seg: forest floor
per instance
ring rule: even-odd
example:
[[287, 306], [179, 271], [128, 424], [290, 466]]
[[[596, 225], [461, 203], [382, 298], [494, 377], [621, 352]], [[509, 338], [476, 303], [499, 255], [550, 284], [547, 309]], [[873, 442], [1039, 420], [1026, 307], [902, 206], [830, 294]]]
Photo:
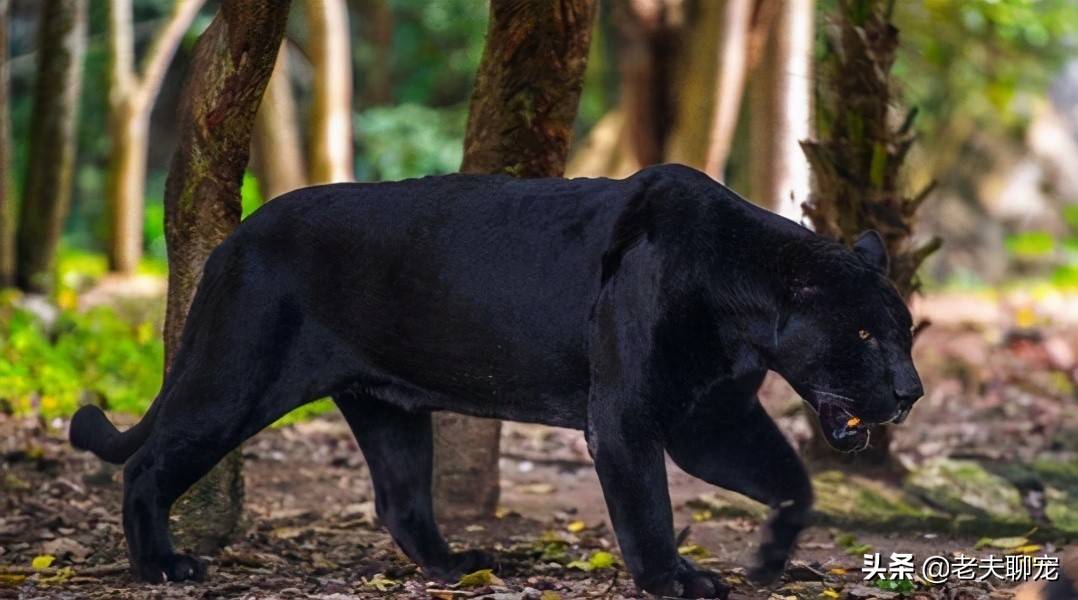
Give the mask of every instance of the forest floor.
[[[0, 597], [137, 598], [486, 598], [499, 599], [640, 598], [618, 557], [599, 486], [580, 432], [507, 423], [503, 440], [501, 508], [496, 518], [444, 526], [453, 546], [492, 548], [501, 562], [495, 577], [455, 583], [428, 582], [396, 548], [374, 517], [367, 468], [343, 420], [334, 415], [261, 433], [246, 445], [246, 524], [240, 538], [210, 560], [210, 581], [197, 585], [146, 586], [132, 580], [127, 569], [119, 512], [121, 492], [119, 471], [67, 446], [64, 421], [45, 422], [0, 415]], [[1069, 556], [1078, 534], [1078, 325], [1013, 311], [977, 317], [978, 303], [967, 298], [931, 308], [934, 324], [917, 339], [916, 359], [928, 392], [895, 436], [895, 453], [910, 473], [887, 483], [858, 475], [858, 463], [816, 475], [817, 513], [782, 581], [769, 588], [755, 588], [741, 577], [756, 547], [762, 507], [701, 482], [668, 465], [677, 530], [689, 529], [680, 549], [698, 563], [722, 573], [734, 588], [731, 598], [897, 598], [900, 594], [863, 579], [864, 554], [880, 553], [885, 566], [891, 553], [913, 553], [916, 565], [931, 555], [985, 558], [989, 555]], [[937, 586], [918, 581], [903, 597], [962, 599], [1014, 597], [1019, 583], [989, 576], [980, 581], [952, 578]], [[775, 378], [760, 396], [792, 441], [803, 444], [811, 431], [795, 394]], [[615, 557], [614, 565], [604, 565], [607, 551]]]

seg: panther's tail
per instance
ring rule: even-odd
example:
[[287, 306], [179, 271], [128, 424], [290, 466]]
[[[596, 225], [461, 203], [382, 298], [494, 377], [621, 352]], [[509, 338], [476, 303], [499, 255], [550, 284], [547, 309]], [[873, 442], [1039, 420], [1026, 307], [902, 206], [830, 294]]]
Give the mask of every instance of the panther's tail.
[[[185, 326], [175, 359], [167, 374], [161, 390], [139, 423], [122, 432], [113, 425], [100, 408], [88, 405], [81, 407], [72, 418], [69, 433], [69, 440], [74, 447], [92, 452], [102, 460], [115, 464], [122, 464], [144, 444], [152, 432], [158, 413], [170, 394], [173, 382], [188, 368], [187, 364], [192, 357], [193, 328]], [[210, 311], [225, 291], [222, 284], [228, 282], [228, 269], [235, 245], [226, 240], [215, 249], [207, 259], [203, 275], [194, 296], [186, 319], [187, 324], [199, 322]]]
[[80, 408], [72, 419], [69, 432], [69, 438], [72, 445], [79, 449], [91, 451], [104, 461], [115, 464], [122, 464], [142, 446], [151, 432], [160, 403], [160, 398], [155, 400], [140, 422], [121, 433], [110, 421], [98, 406], [87, 405]]

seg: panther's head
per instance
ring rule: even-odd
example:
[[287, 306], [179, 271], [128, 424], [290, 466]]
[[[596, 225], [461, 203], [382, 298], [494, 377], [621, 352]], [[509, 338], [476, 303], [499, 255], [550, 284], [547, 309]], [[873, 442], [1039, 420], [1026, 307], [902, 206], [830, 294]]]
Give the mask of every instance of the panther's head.
[[874, 230], [860, 235], [851, 251], [834, 245], [827, 249], [825, 258], [806, 258], [805, 275], [799, 275], [776, 319], [772, 351], [772, 365], [816, 411], [828, 442], [838, 450], [857, 451], [868, 446], [871, 425], [903, 421], [914, 403], [923, 395], [923, 388], [911, 357], [912, 319], [906, 305], [887, 277], [889, 259], [883, 241]]

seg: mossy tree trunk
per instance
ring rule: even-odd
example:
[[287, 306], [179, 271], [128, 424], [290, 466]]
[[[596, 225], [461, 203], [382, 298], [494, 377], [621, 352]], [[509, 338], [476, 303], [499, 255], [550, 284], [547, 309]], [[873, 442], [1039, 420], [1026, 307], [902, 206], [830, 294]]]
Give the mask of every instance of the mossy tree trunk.
[[[817, 232], [850, 245], [863, 230], [876, 229], [885, 240], [890, 257], [890, 278], [905, 299], [919, 288], [916, 272], [923, 260], [941, 245], [937, 238], [918, 246], [912, 244], [916, 211], [932, 186], [911, 197], [905, 194], [901, 179], [903, 162], [914, 141], [912, 110], [901, 120], [893, 118], [896, 100], [895, 85], [890, 73], [899, 43], [899, 31], [891, 21], [892, 0], [838, 0], [833, 18], [836, 33], [830, 38], [817, 87], [817, 138], [800, 143], [812, 167], [813, 179], [811, 195], [803, 207]], [[890, 454], [891, 430], [881, 426], [873, 435], [869, 449], [855, 457], [842, 457], [827, 447], [818, 430], [809, 451], [809, 459], [827, 462], [840, 461], [879, 467], [894, 465]]]
[[53, 263], [63, 224], [69, 210], [76, 155], [76, 128], [86, 42], [87, 20], [87, 0], [44, 0], [41, 4], [41, 15], [38, 38], [38, 63], [31, 120], [28, 163], [17, 237], [16, 268], [16, 283], [22, 290], [42, 293], [51, 287]]
[[313, 84], [310, 123], [309, 168], [311, 183], [354, 181], [352, 110], [353, 80], [348, 10], [345, 0], [305, 0], [308, 29], [308, 52], [313, 72]]
[[143, 210], [150, 113], [169, 65], [182, 38], [205, 0], [179, 0], [162, 27], [157, 31], [142, 60], [140, 69], [136, 71], [132, 0], [111, 0], [108, 5], [109, 106], [110, 159], [106, 177], [110, 224], [108, 254], [110, 270], [127, 275], [135, 273], [142, 255], [143, 233]]
[[12, 175], [12, 150], [10, 100], [10, 71], [8, 46], [11, 0], [0, 0], [0, 287], [9, 287], [15, 283], [15, 259], [14, 224], [16, 201]]
[[[505, 173], [520, 177], [560, 176], [564, 171], [585, 71], [596, 7], [595, 0], [566, 0], [559, 2], [533, 2], [529, 0], [492, 0], [487, 39], [470, 106], [461, 171], [473, 173]], [[434, 489], [435, 507], [441, 517], [452, 518], [491, 515], [496, 507], [499, 491], [498, 451], [500, 422], [440, 413], [435, 420], [435, 456]]]
[[[181, 94], [179, 113], [179, 142], [171, 162], [165, 188], [165, 228], [169, 265], [165, 334], [166, 372], [177, 352], [183, 325], [209, 253], [237, 227], [241, 213], [240, 187], [249, 156], [255, 116], [281, 44], [290, 4], [287, 0], [224, 0], [215, 19], [198, 41]], [[242, 454], [236, 449], [178, 502], [176, 513], [179, 518], [176, 529], [182, 545], [207, 553], [225, 542], [236, 528], [242, 509]]]

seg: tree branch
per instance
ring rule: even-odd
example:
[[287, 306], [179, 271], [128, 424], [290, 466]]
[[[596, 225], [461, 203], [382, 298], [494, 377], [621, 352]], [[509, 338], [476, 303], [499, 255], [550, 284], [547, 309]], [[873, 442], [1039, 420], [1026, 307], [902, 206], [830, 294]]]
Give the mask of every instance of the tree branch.
[[108, 4], [108, 70], [110, 82], [109, 93], [109, 105], [117, 105], [123, 103], [136, 84], [134, 70], [134, 49], [131, 0], [114, 0]]
[[[155, 98], [173, 57], [180, 42], [206, 0], [178, 0], [166, 24], [157, 31], [143, 59], [141, 73], [136, 93], [138, 101], [147, 102]], [[130, 18], [130, 10], [127, 17]]]

